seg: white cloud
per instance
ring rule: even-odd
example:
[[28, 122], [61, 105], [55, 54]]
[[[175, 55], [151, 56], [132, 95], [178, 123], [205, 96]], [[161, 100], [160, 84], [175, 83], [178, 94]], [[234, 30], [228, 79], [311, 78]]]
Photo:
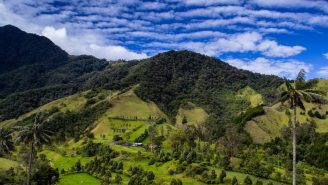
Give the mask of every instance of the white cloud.
[[328, 59], [328, 53], [324, 53], [326, 54], [323, 54], [326, 59]]
[[326, 77], [328, 77], [328, 66], [324, 66], [326, 67], [321, 67], [317, 73], [318, 74], [321, 76]]
[[323, 0], [250, 0], [250, 3], [253, 3], [260, 6], [269, 7], [289, 8], [313, 8], [322, 10], [326, 12], [328, 12], [328, 2]]
[[300, 53], [305, 50], [306, 50], [304, 47], [300, 46], [289, 46], [279, 45], [276, 41], [268, 40], [263, 40], [258, 46], [258, 50], [263, 52], [264, 55], [274, 57], [288, 57], [296, 55]]
[[272, 75], [276, 75], [281, 77], [294, 78], [298, 74], [301, 69], [303, 69], [307, 72], [309, 72], [312, 67], [312, 65], [301, 61], [293, 60], [288, 60], [284, 61], [278, 60], [272, 60], [260, 57], [254, 60], [229, 59], [225, 60], [229, 64], [238, 68], [255, 72], [263, 74]]
[[240, 0], [180, 0], [183, 2], [188, 5], [207, 5], [205, 6], [209, 5], [224, 4], [239, 4], [240, 2]]
[[248, 52], [259, 52], [265, 56], [274, 57], [281, 57], [283, 58], [293, 56], [298, 54], [305, 50], [305, 48], [301, 46], [287, 46], [278, 44], [276, 41], [263, 38], [261, 34], [257, 32], [246, 32], [244, 33], [236, 34], [225, 36], [227, 37], [220, 38], [216, 40], [205, 43], [201, 42], [190, 42], [182, 43], [176, 47], [180, 49], [189, 49], [198, 52], [213, 56], [224, 53], [231, 52], [237, 52], [241, 53]]
[[[102, 35], [96, 31], [91, 31], [87, 32], [80, 28], [80, 30], [75, 28], [74, 34], [68, 34], [66, 28], [64, 27], [57, 29], [51, 26], [42, 26], [46, 22], [51, 23], [52, 21], [55, 22], [58, 17], [54, 18], [54, 15], [50, 16], [41, 16], [34, 19], [39, 20], [35, 22], [28, 19], [33, 19], [27, 15], [23, 16], [13, 11], [9, 8], [12, 4], [7, 5], [0, 0], [0, 25], [12, 24], [19, 27], [25, 31], [34, 33], [42, 35], [47, 37], [51, 40], [69, 53], [78, 55], [81, 54], [86, 54], [101, 58], [105, 58], [111, 60], [124, 59], [128, 60], [135, 59], [141, 59], [149, 57], [144, 53], [137, 53], [129, 50], [121, 46], [108, 44], [106, 42], [107, 39]], [[28, 9], [25, 11], [33, 11]], [[67, 17], [67, 16], [63, 14], [63, 17]], [[71, 29], [73, 25], [69, 25]]]
[[75, 54], [78, 55], [83, 54], [87, 54], [95, 56], [101, 58], [105, 58], [110, 60], [125, 59], [127, 60], [148, 58], [148, 56], [144, 53], [138, 53], [130, 51], [125, 48], [121, 46], [111, 45], [105, 44], [100, 40], [104, 40], [97, 35], [86, 34], [71, 36], [67, 34], [66, 28], [61, 28], [57, 29], [48, 26], [43, 29], [42, 34], [47, 37], [60, 46], [65, 50], [71, 54]]

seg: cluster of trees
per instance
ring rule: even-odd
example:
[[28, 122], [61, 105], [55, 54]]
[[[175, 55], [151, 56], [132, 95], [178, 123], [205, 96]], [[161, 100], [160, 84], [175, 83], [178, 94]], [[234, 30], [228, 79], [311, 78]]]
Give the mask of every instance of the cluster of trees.
[[[39, 185], [44, 184], [55, 184], [58, 180], [59, 175], [58, 170], [54, 170], [44, 156], [40, 156], [40, 159], [37, 158], [37, 152], [43, 145], [51, 142], [51, 138], [52, 132], [46, 129], [45, 126], [48, 121], [45, 114], [37, 113], [34, 117], [33, 123], [27, 125], [21, 126], [16, 126], [15, 129], [17, 131], [16, 136], [16, 143], [26, 145], [28, 148], [27, 156], [25, 156], [26, 164], [26, 179], [25, 184], [30, 185], [34, 182]], [[2, 155], [9, 154], [15, 149], [12, 138], [13, 130], [9, 130], [5, 128], [0, 128], [0, 151]], [[13, 178], [9, 180], [14, 180], [14, 183], [20, 183], [15, 181], [16, 180], [20, 181], [20, 178]], [[16, 174], [12, 173], [12, 177]]]
[[[79, 112], [60, 112], [53, 114], [45, 126], [49, 130], [53, 131], [55, 133], [53, 137], [54, 141], [64, 141], [68, 138], [74, 138], [76, 141], [79, 140], [81, 135], [87, 135], [88, 133], [87, 128], [105, 112], [106, 112], [111, 105], [106, 101], [96, 104], [95, 106], [82, 108]], [[32, 116], [18, 123], [18, 125], [25, 124], [32, 121], [35, 116]], [[49, 112], [43, 112], [49, 116], [50, 116]]]
[[155, 179], [155, 174], [151, 171], [145, 171], [143, 168], [135, 166], [134, 167], [130, 166], [130, 168], [128, 170], [130, 178], [128, 185], [136, 185], [140, 184], [144, 185], [153, 184], [153, 180]]
[[118, 156], [118, 153], [112, 150], [109, 146], [101, 144], [102, 143], [95, 143], [91, 141], [88, 142], [88, 143], [81, 148], [77, 149], [76, 153], [80, 155], [89, 157], [96, 156], [103, 156], [107, 155], [112, 158], [114, 158]]
[[327, 115], [327, 113], [323, 114], [322, 115], [319, 111], [315, 110], [315, 111], [311, 109], [311, 110], [308, 111], [308, 115], [313, 118], [314, 117], [320, 119], [326, 119]]
[[[231, 122], [234, 118], [230, 112], [238, 113], [244, 107], [232, 106], [226, 106], [231, 104], [238, 104], [238, 100], [231, 95], [247, 85], [249, 85], [269, 99], [273, 97], [267, 92], [273, 92], [283, 81], [279, 78], [272, 76], [267, 76], [253, 73], [237, 69], [217, 59], [187, 51], [170, 51], [158, 55], [150, 59], [144, 67], [144, 73], [140, 73], [135, 75], [141, 75], [140, 85], [137, 90], [138, 96], [146, 100], [151, 100], [157, 103], [166, 114], [173, 120], [180, 105], [186, 101], [191, 101], [203, 107], [209, 112], [214, 113], [216, 117], [216, 123], [227, 124]], [[219, 101], [226, 99], [226, 95], [229, 95], [229, 104], [224, 101]], [[218, 129], [214, 128], [213, 135]]]

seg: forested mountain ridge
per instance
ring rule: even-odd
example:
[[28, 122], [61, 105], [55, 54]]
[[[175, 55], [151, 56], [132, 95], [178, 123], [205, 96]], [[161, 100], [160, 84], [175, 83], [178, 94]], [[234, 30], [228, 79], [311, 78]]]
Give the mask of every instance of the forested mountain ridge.
[[29, 34], [11, 25], [7, 25], [0, 28], [0, 74], [13, 70], [17, 69], [26, 65], [41, 64], [45, 64], [50, 65], [49, 68], [53, 65], [55, 66], [67, 62], [68, 54], [49, 40], [48, 38], [40, 36], [33, 34]]
[[[265, 99], [272, 101], [273, 93], [282, 81], [279, 77], [256, 74], [246, 71], [237, 69], [217, 59], [187, 51], [169, 51], [141, 61], [125, 61], [109, 62], [105, 60], [100, 60], [90, 56], [69, 56], [57, 46], [47, 39], [36, 35], [26, 33], [12, 26], [5, 26], [1, 28], [3, 34], [1, 38], [3, 40], [2, 51], [1, 68], [5, 69], [8, 64], [21, 65], [10, 71], [2, 73], [0, 77], [0, 97], [4, 98], [0, 102], [0, 115], [5, 119], [15, 117], [31, 110], [43, 104], [78, 91], [93, 88], [103, 88], [120, 90], [136, 84], [140, 85], [137, 90], [137, 95], [146, 100], [151, 100], [159, 104], [164, 111], [173, 119], [179, 106], [184, 101], [193, 101], [204, 106], [209, 112], [216, 111], [215, 116], [228, 113], [220, 119], [230, 123], [234, 117], [230, 115], [243, 110], [233, 98], [233, 94], [240, 89], [248, 85], [264, 94]], [[234, 107], [230, 109], [223, 106], [219, 109], [220, 105], [220, 100], [230, 99]], [[52, 95], [51, 91], [56, 92], [56, 97]], [[228, 94], [232, 97], [221, 98]], [[19, 56], [22, 58], [15, 58], [11, 56]], [[12, 99], [18, 99], [14, 104]]]

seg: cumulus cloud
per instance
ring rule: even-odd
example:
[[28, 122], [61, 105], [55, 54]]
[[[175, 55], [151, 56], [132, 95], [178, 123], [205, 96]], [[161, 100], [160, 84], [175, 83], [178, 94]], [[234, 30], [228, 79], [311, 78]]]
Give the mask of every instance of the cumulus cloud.
[[180, 0], [184, 3], [188, 5], [207, 5], [224, 4], [238, 4], [242, 1], [238, 0]]
[[47, 37], [60, 46], [65, 50], [71, 54], [75, 54], [79, 55], [82, 54], [87, 54], [95, 56], [101, 58], [105, 58], [111, 60], [124, 59], [128, 60], [148, 58], [147, 54], [143, 53], [138, 53], [130, 51], [125, 48], [121, 46], [105, 44], [101, 42], [102, 39], [98, 36], [89, 34], [70, 36], [67, 33], [66, 28], [61, 28], [57, 29], [48, 26], [43, 29], [42, 34]]
[[190, 42], [184, 43], [176, 47], [180, 47], [180, 49], [189, 49], [198, 52], [213, 56], [224, 53], [231, 52], [242, 52], [240, 53], [249, 52], [259, 52], [265, 56], [274, 57], [281, 57], [283, 58], [293, 56], [298, 54], [305, 50], [305, 48], [301, 46], [287, 46], [278, 44], [276, 41], [263, 38], [261, 34], [257, 32], [246, 32], [244, 33], [229, 35], [223, 38], [220, 38], [215, 41], [205, 43], [199, 42]]
[[238, 68], [255, 72], [263, 74], [272, 75], [276, 75], [282, 77], [291, 78], [295, 78], [301, 69], [303, 69], [307, 72], [309, 72], [312, 67], [312, 65], [301, 61], [293, 60], [275, 60], [259, 57], [258, 59], [252, 60], [229, 59], [226, 60], [229, 64]]
[[[36, 18], [39, 22], [34, 22], [28, 19], [33, 19], [33, 17], [29, 17], [30, 15], [25, 16], [18, 14], [9, 8], [14, 4], [5, 4], [4, 1], [0, 0], [0, 25], [12, 24], [26, 31], [42, 35], [47, 37], [51, 40], [69, 53], [78, 55], [82, 54], [86, 54], [101, 58], [105, 58], [111, 60], [124, 59], [128, 60], [148, 58], [147, 54], [143, 53], [139, 53], [131, 51], [124, 47], [119, 45], [113, 45], [106, 43], [107, 39], [102, 35], [96, 31], [88, 32], [84, 32], [82, 27], [73, 34], [68, 34], [67, 29], [64, 27], [57, 29], [51, 26], [43, 26], [44, 22], [52, 22], [56, 23], [56, 18], [61, 17], [66, 17], [66, 12], [60, 15], [53, 19], [54, 15], [50, 16], [42, 15]], [[34, 12], [38, 10], [36, 10], [27, 9], [25, 13]], [[32, 1], [28, 3], [34, 3]], [[27, 8], [25, 5], [21, 5]]]
[[273, 0], [250, 0], [250, 2], [260, 6], [269, 7], [289, 8], [313, 8], [322, 10], [326, 12], [328, 12], [328, 2], [323, 0]]

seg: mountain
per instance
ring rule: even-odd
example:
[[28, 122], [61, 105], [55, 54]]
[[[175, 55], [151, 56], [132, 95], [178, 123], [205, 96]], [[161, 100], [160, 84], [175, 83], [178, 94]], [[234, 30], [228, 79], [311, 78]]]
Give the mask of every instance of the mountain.
[[61, 64], [67, 62], [68, 54], [45, 37], [33, 34], [29, 34], [11, 25], [0, 27], [0, 73], [11, 72], [9, 71], [16, 70], [27, 65], [40, 64], [46, 65], [50, 68]]
[[[242, 111], [244, 107], [239, 107], [239, 102], [232, 97], [224, 98], [218, 94], [230, 95], [248, 85], [261, 92], [269, 94], [281, 83], [281, 78], [257, 74], [237, 69], [217, 59], [209, 57], [188, 51], [169, 51], [141, 61], [121, 61], [110, 63], [104, 60], [100, 60], [90, 56], [70, 56], [49, 40], [44, 37], [24, 32], [12, 26], [5, 26], [0, 29], [2, 34], [0, 38], [1, 46], [1, 59], [0, 68], [5, 71], [0, 76], [0, 110], [1, 119], [6, 119], [18, 116], [53, 100], [76, 92], [83, 89], [94, 88], [103, 88], [120, 90], [129, 86], [139, 84], [136, 92], [142, 99], [151, 100], [159, 104], [173, 120], [181, 102], [192, 101], [203, 106], [209, 112], [216, 111], [215, 115], [224, 115], [219, 118], [224, 122], [231, 122], [237, 112]], [[216, 107], [227, 103], [232, 105], [228, 108], [222, 106], [219, 111]], [[272, 101], [269, 96], [264, 95], [268, 101]]]
[[29, 111], [39, 106], [54, 100], [71, 94], [76, 92], [81, 88], [79, 82], [84, 80], [84, 76], [87, 76], [94, 72], [102, 70], [108, 65], [108, 61], [98, 59], [92, 56], [70, 56], [68, 54], [45, 37], [27, 33], [13, 26], [8, 25], [0, 28], [0, 111], [1, 119], [8, 119]]

